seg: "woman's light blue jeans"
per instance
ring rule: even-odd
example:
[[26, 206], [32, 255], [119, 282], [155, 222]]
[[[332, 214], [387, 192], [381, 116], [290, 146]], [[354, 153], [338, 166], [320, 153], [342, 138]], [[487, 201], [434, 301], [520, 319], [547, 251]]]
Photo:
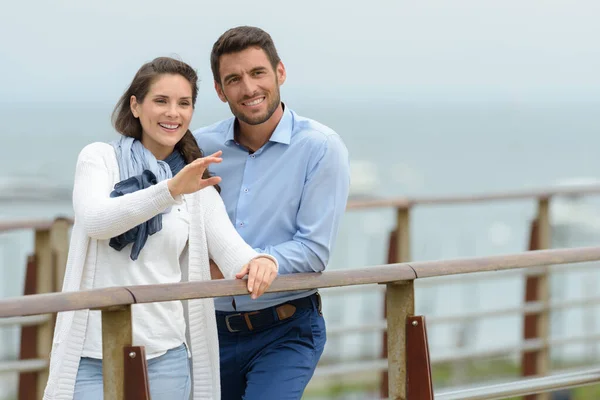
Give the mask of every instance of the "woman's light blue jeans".
[[[190, 363], [186, 346], [183, 344], [178, 347], [170, 350], [165, 354], [147, 361], [151, 400], [189, 400], [191, 389]], [[82, 357], [80, 362], [75, 385], [74, 400], [103, 400], [102, 360]]]

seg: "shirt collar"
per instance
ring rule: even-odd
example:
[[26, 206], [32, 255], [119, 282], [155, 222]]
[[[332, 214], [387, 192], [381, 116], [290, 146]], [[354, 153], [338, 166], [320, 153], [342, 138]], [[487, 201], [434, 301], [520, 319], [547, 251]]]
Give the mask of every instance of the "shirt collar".
[[[273, 133], [268, 141], [289, 145], [291, 140], [291, 135], [293, 127], [293, 116], [291, 110], [282, 103], [284, 110], [282, 117]], [[224, 145], [236, 144], [234, 132], [236, 119], [232, 117], [228, 130], [226, 131]]]
[[235, 122], [236, 121], [235, 117], [230, 120], [231, 122], [227, 131], [226, 131], [224, 144], [227, 145], [231, 144], [235, 144], [234, 132]]
[[291, 140], [291, 136], [293, 127], [293, 116], [291, 110], [283, 105], [284, 109], [282, 117], [273, 133], [268, 141], [289, 145]]

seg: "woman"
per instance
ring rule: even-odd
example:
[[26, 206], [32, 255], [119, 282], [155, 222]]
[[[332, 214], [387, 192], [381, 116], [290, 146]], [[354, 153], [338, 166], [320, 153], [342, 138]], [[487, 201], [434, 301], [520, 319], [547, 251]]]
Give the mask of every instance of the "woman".
[[[114, 286], [180, 282], [183, 269], [188, 271], [189, 280], [210, 280], [209, 257], [215, 261], [226, 278], [241, 277], [251, 268], [259, 267], [274, 276], [278, 267], [276, 260], [268, 255], [258, 254], [243, 241], [231, 224], [215, 186], [221, 179], [208, 175], [208, 164], [221, 162], [220, 152], [204, 158], [189, 128], [197, 95], [197, 75], [188, 64], [169, 58], [158, 58], [141, 67], [115, 108], [113, 123], [121, 138], [110, 144], [94, 143], [85, 147], [78, 156], [73, 193], [75, 221], [72, 233], [63, 291], [75, 291]], [[153, 400], [187, 400], [192, 390], [186, 338], [186, 325], [182, 302], [138, 304], [132, 308], [133, 345], [145, 345], [151, 396]], [[50, 365], [50, 373], [43, 399], [102, 399], [102, 353], [100, 311], [83, 310], [58, 314]], [[215, 317], [212, 299], [188, 301], [193, 378], [193, 399], [220, 399], [218, 346]], [[259, 296], [265, 289], [261, 287], [252, 293]]]

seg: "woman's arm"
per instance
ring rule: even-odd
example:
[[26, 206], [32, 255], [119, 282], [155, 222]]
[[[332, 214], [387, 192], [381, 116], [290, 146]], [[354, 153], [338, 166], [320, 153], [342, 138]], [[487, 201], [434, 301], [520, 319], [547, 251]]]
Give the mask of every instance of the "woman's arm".
[[103, 154], [112, 150], [107, 143], [94, 143], [85, 147], [79, 155], [76, 168], [73, 196], [73, 205], [76, 218], [83, 222], [84, 229], [89, 236], [96, 239], [105, 240], [119, 235], [150, 219], [177, 202], [170, 193], [166, 180], [146, 189], [111, 199], [110, 194], [113, 189], [113, 181], [111, 177], [111, 172], [106, 164]]

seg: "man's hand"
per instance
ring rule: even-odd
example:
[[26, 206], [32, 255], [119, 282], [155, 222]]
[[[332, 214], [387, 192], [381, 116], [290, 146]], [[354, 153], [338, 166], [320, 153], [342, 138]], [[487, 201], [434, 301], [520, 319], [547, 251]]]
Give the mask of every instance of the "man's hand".
[[248, 279], [247, 286], [248, 290], [251, 294], [251, 298], [255, 299], [262, 295], [270, 286], [277, 276], [277, 266], [271, 259], [264, 257], [259, 257], [252, 260], [242, 268], [240, 272], [236, 274], [236, 279], [241, 279], [248, 275]]

